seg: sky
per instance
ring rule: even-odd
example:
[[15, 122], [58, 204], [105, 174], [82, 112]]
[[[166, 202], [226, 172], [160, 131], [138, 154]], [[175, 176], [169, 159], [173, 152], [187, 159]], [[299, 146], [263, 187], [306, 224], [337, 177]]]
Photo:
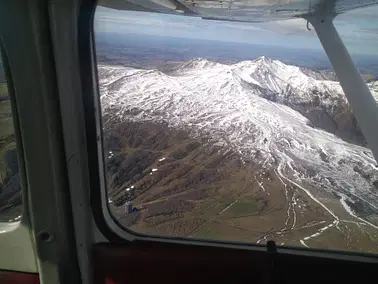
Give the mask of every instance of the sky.
[[[96, 32], [113, 32], [121, 34], [134, 34], [166, 36], [194, 39], [201, 39], [240, 43], [261, 44], [271, 46], [280, 46], [288, 48], [295, 48], [321, 50], [322, 48], [313, 28], [309, 31], [306, 27], [306, 21], [302, 19], [262, 23], [244, 23], [204, 20], [197, 17], [182, 16], [153, 13], [115, 10], [102, 7], [97, 7], [94, 26]], [[335, 26], [348, 49], [351, 54], [366, 54], [378, 56], [378, 5], [354, 10], [337, 16], [334, 22]]]

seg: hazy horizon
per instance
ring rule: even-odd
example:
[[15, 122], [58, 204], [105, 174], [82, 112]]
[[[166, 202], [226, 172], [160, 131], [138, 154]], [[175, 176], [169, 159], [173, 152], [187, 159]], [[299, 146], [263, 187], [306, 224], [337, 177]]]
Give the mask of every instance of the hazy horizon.
[[[120, 11], [102, 7], [97, 7], [94, 26], [96, 33], [117, 33], [122, 35], [160, 36], [184, 39], [209, 40], [220, 42], [241, 43], [255, 45], [261, 45], [273, 47], [282, 47], [294, 49], [302, 49], [319, 51], [323, 50], [313, 28], [309, 31], [306, 27], [306, 21], [302, 19], [262, 23], [243, 23], [207, 20], [201, 18], [153, 13], [129, 11]], [[335, 25], [346, 46], [351, 54], [378, 56], [378, 20], [378, 6], [358, 9], [338, 16], [335, 20]]]

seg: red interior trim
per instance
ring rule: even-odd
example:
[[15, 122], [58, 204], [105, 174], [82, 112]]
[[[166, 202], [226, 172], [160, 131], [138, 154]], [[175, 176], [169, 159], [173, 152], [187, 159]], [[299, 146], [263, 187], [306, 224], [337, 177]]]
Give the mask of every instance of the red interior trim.
[[93, 250], [94, 282], [100, 284], [143, 283], [224, 283], [331, 283], [351, 283], [355, 284], [357, 279], [353, 276], [363, 275], [363, 279], [376, 279], [377, 264], [301, 255], [270, 253], [263, 251], [252, 251], [213, 247], [184, 245], [139, 241], [126, 245], [119, 245], [107, 243], [94, 245]]
[[38, 284], [40, 283], [39, 279], [39, 275], [35, 273], [13, 272], [15, 271], [0, 271], [0, 283], [3, 284]]

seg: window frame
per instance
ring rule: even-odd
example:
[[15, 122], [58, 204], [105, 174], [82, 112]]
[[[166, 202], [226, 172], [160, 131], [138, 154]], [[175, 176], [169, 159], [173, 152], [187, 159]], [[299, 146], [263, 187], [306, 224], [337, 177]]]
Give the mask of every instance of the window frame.
[[[41, 283], [57, 283], [76, 282], [80, 277], [76, 259], [76, 251], [73, 246], [75, 241], [73, 237], [74, 231], [71, 224], [70, 197], [65, 166], [65, 154], [63, 150], [63, 139], [61, 127], [57, 84], [49, 22], [48, 1], [40, 0], [33, 0], [0, 1], [0, 35], [8, 60], [14, 88], [14, 96], [16, 100], [18, 126], [22, 143], [22, 162], [20, 167], [24, 166], [24, 179], [27, 186], [23, 187], [23, 197], [26, 201], [27, 209], [23, 211], [21, 226], [24, 240], [22, 246], [9, 236], [6, 243], [0, 242], [1, 249], [4, 256], [0, 260], [0, 269], [5, 269], [19, 271], [38, 272]], [[27, 261], [31, 262], [29, 270], [25, 265]], [[11, 257], [17, 257], [15, 261]]]
[[38, 271], [36, 264], [34, 252], [34, 246], [31, 239], [28, 199], [28, 191], [26, 181], [26, 175], [23, 149], [18, 110], [12, 74], [6, 50], [1, 35], [1, 28], [0, 31], [0, 57], [1, 55], [3, 65], [5, 80], [7, 86], [11, 109], [16, 147], [18, 168], [19, 168], [19, 172], [22, 208], [21, 219], [18, 221], [10, 222], [6, 223], [0, 222], [1, 233], [0, 234], [0, 247], [2, 254], [7, 256], [6, 258], [0, 257], [0, 269], [9, 270], [16, 270], [35, 273]]
[[[79, 45], [80, 71], [82, 79], [82, 98], [84, 107], [85, 126], [87, 141], [87, 148], [88, 164], [91, 198], [91, 207], [95, 223], [103, 236], [108, 240], [106, 241], [126, 244], [136, 240], [145, 241], [153, 241], [180, 244], [219, 247], [224, 247], [254, 251], [267, 251], [267, 245], [235, 241], [225, 241], [206, 239], [153, 235], [136, 232], [122, 226], [112, 215], [108, 206], [106, 190], [106, 177], [105, 160], [103, 156], [103, 142], [101, 108], [97, 67], [95, 39], [94, 24], [96, 5], [95, 1], [87, 0], [81, 8], [83, 9], [79, 19]], [[287, 254], [302, 255], [318, 257], [322, 257], [378, 263], [378, 254], [371, 254], [348, 251], [344, 251], [312, 248], [306, 248], [287, 246], [278, 246], [276, 252]], [[91, 74], [91, 76], [85, 76], [85, 74]], [[105, 241], [101, 237], [99, 241]]]

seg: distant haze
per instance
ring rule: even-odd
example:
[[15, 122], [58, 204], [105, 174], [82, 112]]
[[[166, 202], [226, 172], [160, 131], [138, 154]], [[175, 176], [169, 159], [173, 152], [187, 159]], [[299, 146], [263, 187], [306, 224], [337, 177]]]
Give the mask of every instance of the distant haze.
[[[189, 39], [176, 37], [138, 34], [122, 34], [115, 32], [96, 32], [96, 39], [98, 61], [111, 62], [128, 66], [159, 69], [160, 66], [167, 67], [166, 62], [179, 62], [186, 61], [196, 58], [205, 58], [214, 61], [225, 63], [233, 63], [253, 59], [260, 56], [267, 56], [273, 59], [277, 59], [286, 63], [309, 68], [326, 70], [331, 68], [330, 64], [323, 50], [310, 49], [295, 47], [281, 47], [258, 44], [227, 42], [221, 42], [213, 40], [193, 39]], [[373, 55], [354, 55], [353, 58], [361, 73], [378, 76], [378, 57]]]
[[[208, 40], [269, 46], [314, 50], [318, 51], [322, 50], [320, 43], [313, 29], [307, 30], [306, 21], [302, 19], [254, 24], [204, 20], [197, 17], [190, 17], [152, 13], [128, 11], [121, 11], [98, 7], [95, 16], [95, 32], [100, 33], [115, 33], [126, 36], [133, 34], [149, 36], [161, 36], [185, 39]], [[366, 8], [359, 9], [340, 15], [335, 19], [335, 25], [351, 54], [370, 55], [378, 56], [378, 16], [378, 5]]]

